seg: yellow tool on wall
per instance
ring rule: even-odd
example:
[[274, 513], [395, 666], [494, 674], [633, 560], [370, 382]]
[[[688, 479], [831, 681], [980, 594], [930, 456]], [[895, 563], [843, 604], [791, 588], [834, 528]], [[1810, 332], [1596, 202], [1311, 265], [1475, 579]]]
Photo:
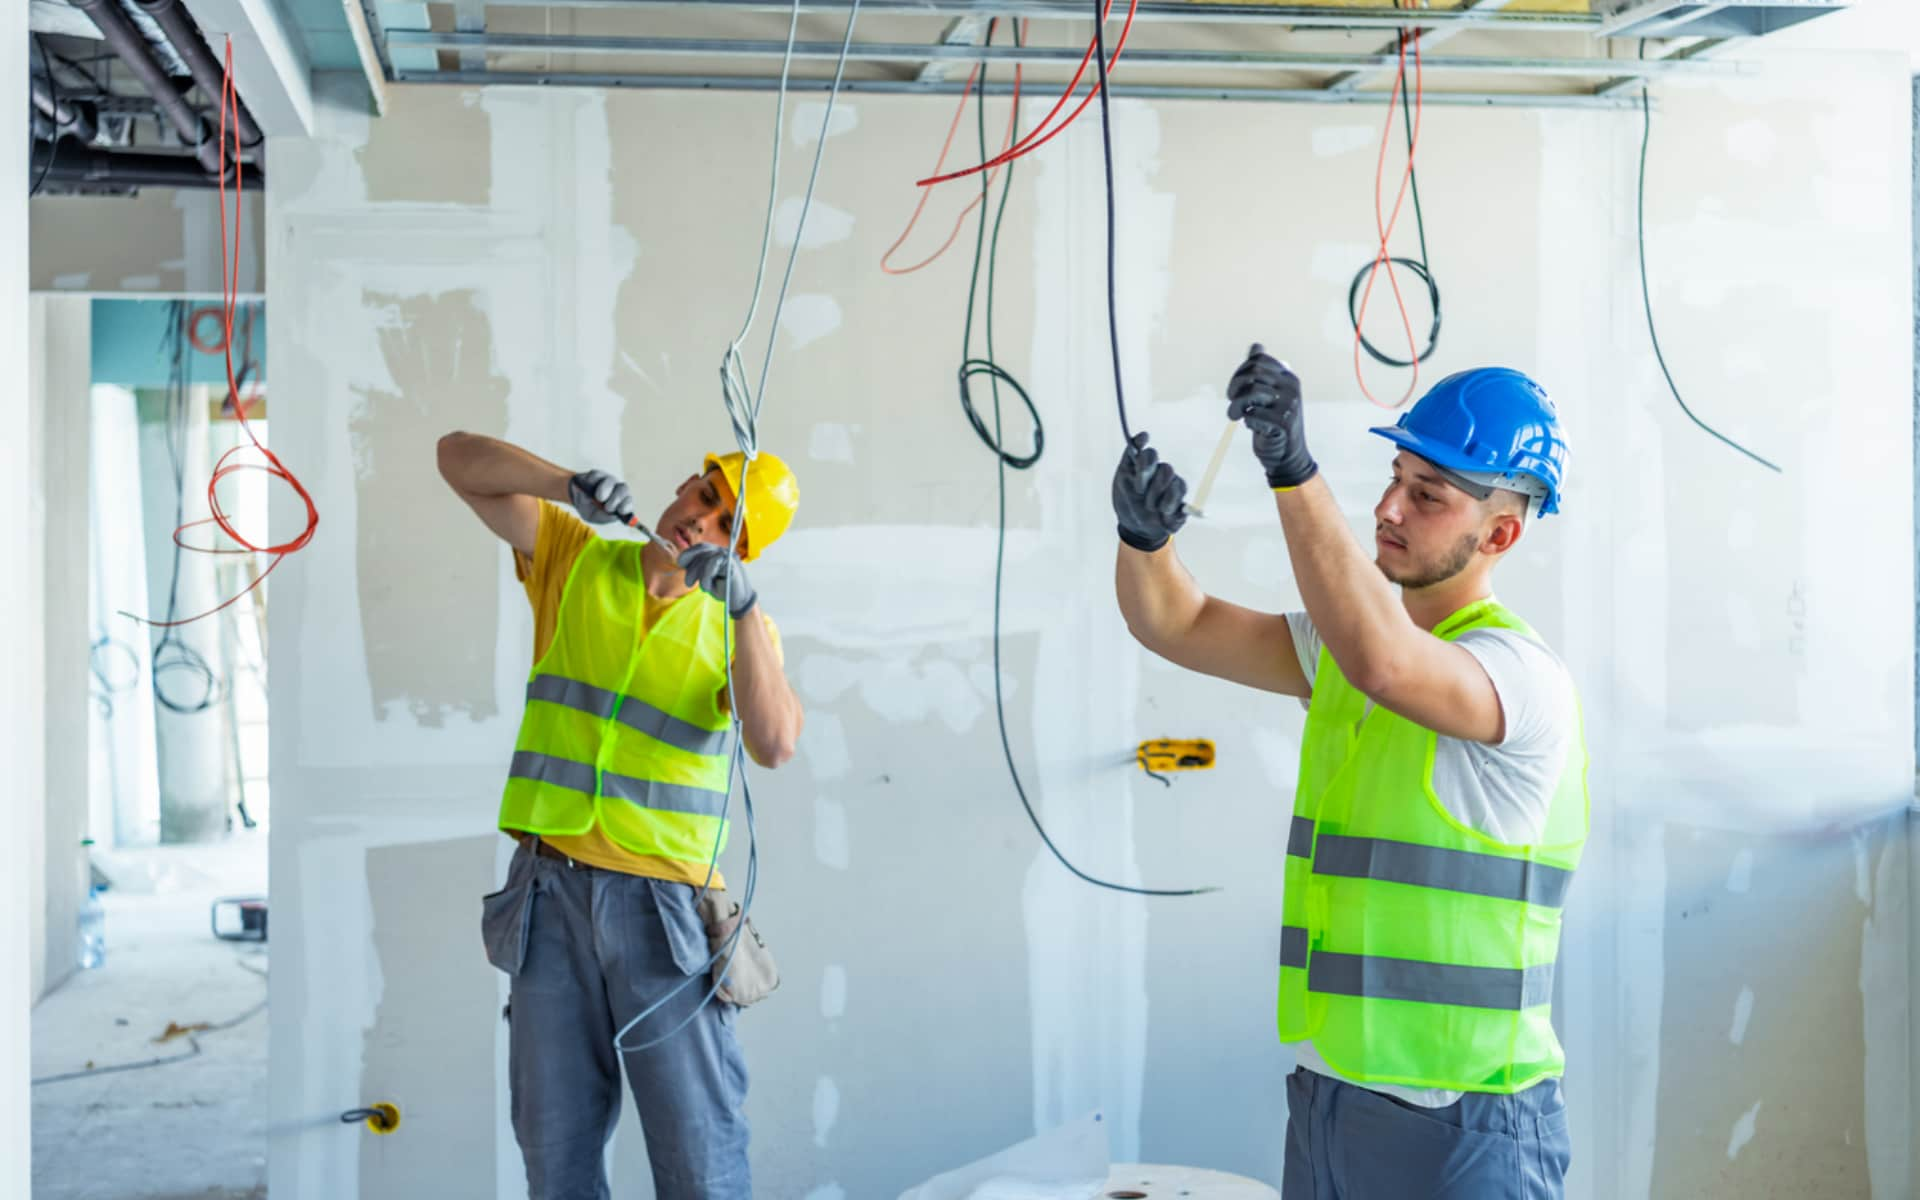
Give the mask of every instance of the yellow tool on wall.
[[1215, 745], [1208, 739], [1160, 739], [1139, 743], [1136, 754], [1136, 762], [1145, 773], [1170, 787], [1172, 781], [1165, 777], [1172, 772], [1211, 769], [1215, 764]]

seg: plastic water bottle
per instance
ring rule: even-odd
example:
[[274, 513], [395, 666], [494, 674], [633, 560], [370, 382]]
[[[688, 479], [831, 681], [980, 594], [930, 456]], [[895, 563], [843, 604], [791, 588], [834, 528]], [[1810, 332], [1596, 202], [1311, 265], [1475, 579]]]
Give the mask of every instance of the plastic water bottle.
[[105, 957], [105, 913], [99, 899], [100, 888], [90, 886], [80, 916], [79, 966], [83, 969], [94, 969], [103, 965]]

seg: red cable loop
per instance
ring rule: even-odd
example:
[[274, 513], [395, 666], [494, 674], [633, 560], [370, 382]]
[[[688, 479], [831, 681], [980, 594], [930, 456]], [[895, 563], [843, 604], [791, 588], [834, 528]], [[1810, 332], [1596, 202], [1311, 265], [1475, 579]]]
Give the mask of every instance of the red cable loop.
[[[219, 132], [220, 143], [224, 149], [230, 125], [233, 133], [231, 163], [223, 163], [219, 183], [223, 303], [220, 310], [224, 335], [225, 370], [236, 417], [251, 445], [234, 445], [217, 460], [206, 490], [210, 517], [183, 525], [174, 531], [174, 543], [184, 549], [209, 554], [270, 554], [274, 560], [245, 589], [213, 608], [189, 618], [159, 622], [135, 617], [151, 627], [174, 628], [218, 614], [257, 588], [290, 555], [304, 548], [313, 539], [319, 520], [317, 508], [307, 488], [252, 431], [234, 371], [232, 350], [242, 232], [243, 181], [237, 95], [233, 79], [233, 50], [230, 36], [226, 41]], [[242, 535], [221, 505], [217, 490], [222, 481], [239, 471], [260, 471], [289, 484], [307, 508], [304, 530], [296, 537], [284, 543], [257, 545]], [[181, 537], [187, 530], [215, 523], [239, 548], [200, 547], [187, 544]], [[228, 238], [226, 182], [229, 165], [234, 177], [234, 208], [232, 238]], [[249, 448], [257, 450], [266, 462], [229, 463], [233, 456]]]
[[[991, 160], [963, 170], [933, 176], [916, 181], [917, 185], [924, 188], [961, 178], [994, 168], [1034, 151], [1073, 124], [1099, 94], [1098, 83], [1090, 87], [1089, 93], [1062, 123], [1050, 130], [1045, 128], [1074, 94], [1096, 49], [1097, 41], [1091, 41], [1068, 87], [1046, 116], [1017, 144]], [[1107, 63], [1107, 70], [1110, 75], [1123, 52], [1136, 13], [1139, 0], [1131, 0], [1121, 34]], [[1102, 15], [1102, 23], [1110, 17], [1114, 0], [1108, 0]]]
[[[1387, 108], [1387, 121], [1376, 169], [1375, 215], [1380, 247], [1370, 268], [1355, 321], [1354, 373], [1364, 396], [1377, 407], [1395, 410], [1411, 400], [1418, 388], [1420, 348], [1394, 271], [1389, 243], [1410, 186], [1423, 114], [1423, 76], [1418, 33], [1411, 36], [1404, 29], [1399, 36], [1399, 65]], [[1407, 391], [1396, 403], [1384, 404], [1367, 387], [1361, 359], [1365, 315], [1377, 275], [1384, 266], [1396, 300], [1408, 340], [1412, 374]], [[1385, 157], [1392, 137], [1395, 111], [1405, 89], [1407, 44], [1412, 43], [1415, 65], [1413, 130], [1409, 140], [1408, 157], [1391, 215], [1382, 214]]]

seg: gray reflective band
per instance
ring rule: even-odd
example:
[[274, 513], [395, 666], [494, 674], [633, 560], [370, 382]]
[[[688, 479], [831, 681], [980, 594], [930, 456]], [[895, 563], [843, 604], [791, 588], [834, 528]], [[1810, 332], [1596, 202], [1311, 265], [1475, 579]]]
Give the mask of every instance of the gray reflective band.
[[526, 751], [515, 751], [509, 771], [510, 777], [526, 779], [583, 792], [592, 795], [596, 788], [596, 768], [592, 765]]
[[1335, 953], [1314, 951], [1308, 970], [1308, 990], [1319, 993], [1517, 1011], [1549, 1003], [1555, 966], [1550, 962], [1522, 969], [1480, 967]]
[[[727, 798], [727, 793], [682, 785], [645, 780], [609, 773], [599, 776], [602, 795], [625, 800], [649, 809], [712, 817], [721, 817]], [[528, 751], [515, 751], [510, 768], [510, 777], [530, 780], [585, 793], [590, 796], [595, 793], [596, 769], [593, 765]]]
[[600, 719], [616, 716], [620, 723], [677, 748], [704, 755], [724, 754], [728, 744], [727, 730], [710, 731], [671, 715], [632, 696], [621, 703], [618, 693], [557, 675], [543, 674], [534, 677], [527, 687], [527, 699], [544, 701], [581, 711]]
[[1304, 927], [1283, 926], [1281, 933], [1280, 965], [1284, 968], [1301, 968], [1307, 966], [1309, 938], [1308, 932]]
[[526, 695], [529, 701], [538, 700], [556, 704], [582, 711], [604, 720], [612, 715], [618, 698], [616, 693], [578, 681], [555, 675], [537, 675], [528, 684]]
[[1287, 851], [1288, 856], [1312, 858], [1315, 824], [1311, 819], [1295, 816], [1292, 820]]
[[1572, 877], [1571, 871], [1530, 861], [1387, 840], [1326, 834], [1319, 837], [1313, 856], [1313, 873], [1327, 876], [1370, 879], [1525, 902], [1549, 908], [1562, 908]]

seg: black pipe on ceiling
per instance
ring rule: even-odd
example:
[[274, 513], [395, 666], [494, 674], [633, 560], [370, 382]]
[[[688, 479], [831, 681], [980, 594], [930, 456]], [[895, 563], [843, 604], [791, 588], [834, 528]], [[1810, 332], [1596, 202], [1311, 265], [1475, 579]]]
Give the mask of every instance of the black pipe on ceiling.
[[[188, 68], [199, 87], [217, 106], [220, 102], [225, 70], [213, 54], [205, 38], [178, 0], [135, 0], [136, 5], [155, 21]], [[239, 102], [238, 121], [242, 145], [250, 150], [260, 143], [262, 135], [245, 104]]]
[[[83, 185], [209, 189], [218, 186], [218, 175], [206, 173], [190, 156], [141, 153], [109, 152], [64, 142], [35, 144], [30, 171], [36, 179], [45, 170], [47, 181]], [[254, 164], [241, 164], [241, 186], [248, 190], [264, 187], [264, 174]]]
[[217, 177], [225, 158], [207, 119], [189, 104], [156, 58], [150, 45], [115, 0], [71, 0], [73, 6], [86, 13], [101, 32], [109, 48], [139, 79], [161, 108], [182, 139], [194, 148], [195, 157], [206, 171]]

